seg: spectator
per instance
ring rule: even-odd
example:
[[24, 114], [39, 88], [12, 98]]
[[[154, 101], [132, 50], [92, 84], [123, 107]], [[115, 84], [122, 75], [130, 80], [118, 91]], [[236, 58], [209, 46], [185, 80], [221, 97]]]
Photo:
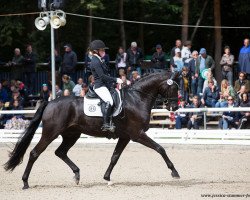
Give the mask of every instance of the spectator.
[[127, 51], [128, 67], [128, 77], [131, 78], [131, 72], [132, 72], [136, 70], [140, 76], [142, 75], [141, 66], [141, 64], [143, 60], [143, 54], [141, 49], [137, 47], [137, 43], [132, 41], [131, 46]]
[[190, 51], [192, 46], [192, 42], [191, 41], [187, 41], [183, 43], [185, 44], [184, 45], [181, 51], [181, 58], [183, 59], [185, 67], [186, 66], [188, 66], [188, 64], [192, 57], [191, 56], [191, 51]]
[[81, 90], [82, 90], [83, 80], [84, 79], [80, 78], [78, 80], [78, 84], [75, 85], [73, 89], [73, 92], [75, 96], [80, 96]]
[[[184, 113], [178, 112], [176, 112], [175, 116], [176, 120], [175, 127], [177, 129], [181, 129], [182, 127], [187, 125], [188, 120], [187, 113], [183, 112]], [[180, 102], [179, 108], [182, 109], [186, 108], [186, 103], [184, 99], [181, 99]]]
[[[2, 114], [0, 114], [0, 129], [3, 129], [4, 127], [4, 123], [5, 125], [7, 118], [6, 120], [6, 115]], [[5, 110], [4, 102], [1, 100], [0, 101], [0, 111]]]
[[[249, 124], [250, 118], [250, 113], [249, 111], [247, 112], [241, 112], [241, 120], [240, 120], [242, 124], [241, 125], [241, 129], [245, 129], [247, 128], [247, 124]], [[242, 100], [240, 104], [240, 107], [250, 107], [250, 104], [249, 97], [248, 93], [243, 93], [242, 96]]]
[[227, 46], [224, 48], [224, 52], [225, 52], [221, 59], [220, 64], [222, 67], [222, 79], [227, 79], [230, 85], [232, 86], [233, 84], [233, 71], [232, 67], [233, 69], [234, 59], [234, 54], [233, 56], [230, 52], [230, 48], [231, 47]]
[[[11, 105], [11, 110], [23, 110], [23, 107], [20, 105], [18, 100], [14, 100], [12, 107]], [[24, 119], [24, 115], [22, 114], [8, 114], [8, 118], [11, 119], [15, 118], [13, 119], [20, 119], [18, 118], [23, 119]]]
[[138, 72], [137, 71], [133, 71], [132, 73], [131, 86], [133, 84], [140, 79], [140, 76]]
[[206, 75], [207, 79], [205, 79], [203, 84], [203, 88], [202, 92], [204, 93], [206, 87], [207, 88], [208, 87], [208, 83], [211, 79], [212, 80], [214, 81], [214, 85], [217, 86], [218, 86], [217, 83], [216, 79], [214, 78], [213, 74], [210, 69], [209, 69], [207, 73], [207, 77]]
[[14, 55], [11, 62], [8, 63], [9, 66], [11, 66], [11, 71], [12, 79], [22, 80], [23, 68], [23, 64], [24, 58], [21, 54], [21, 52], [19, 48], [15, 48], [14, 53]]
[[239, 105], [242, 100], [242, 94], [244, 93], [248, 93], [246, 87], [246, 85], [242, 85], [240, 89], [237, 93], [236, 97], [236, 101]]
[[159, 43], [157, 46], [156, 44], [156, 51], [152, 56], [151, 62], [153, 63], [153, 66], [151, 70], [153, 72], [161, 72], [165, 70], [166, 68], [166, 55], [164, 51], [163, 53], [162, 47]]
[[196, 71], [197, 65], [198, 53], [197, 51], [193, 51], [192, 54], [192, 58], [189, 62], [188, 65], [190, 77], [191, 87], [191, 96], [197, 95], [197, 91], [198, 77], [199, 76], [197, 72]]
[[114, 77], [116, 76], [114, 70], [116, 69], [111, 68], [110, 65], [110, 58], [108, 53], [107, 55], [106, 49], [100, 49], [100, 53], [99, 53], [101, 57], [102, 62], [105, 63], [106, 67], [107, 70], [110, 76]]
[[[188, 129], [194, 128], [195, 129], [199, 129], [199, 128], [202, 124], [203, 118], [203, 114], [201, 113], [194, 113], [190, 112], [189, 115], [189, 120], [187, 126]], [[199, 101], [199, 97], [198, 96], [194, 96], [192, 101], [194, 102], [190, 105], [190, 108], [198, 108], [202, 107], [202, 106]]]
[[241, 49], [239, 55], [239, 65], [240, 71], [246, 73], [248, 81], [249, 79], [250, 81], [250, 42], [249, 38], [245, 38], [247, 39], [244, 39], [244, 45]]
[[44, 101], [48, 101], [50, 96], [50, 90], [49, 92], [48, 85], [47, 84], [43, 84], [42, 87], [42, 89], [40, 93], [40, 100]]
[[[230, 127], [237, 128], [239, 124], [239, 113], [237, 112], [225, 111], [227, 112], [223, 112], [222, 118], [219, 122], [219, 127], [222, 129], [229, 129]], [[231, 96], [229, 96], [227, 100], [228, 102], [228, 106], [226, 107], [230, 108], [233, 107], [237, 107], [235, 103], [234, 102], [234, 98]]]
[[24, 99], [20, 94], [19, 90], [17, 89], [16, 89], [12, 91], [12, 98], [10, 102], [11, 105], [13, 105], [15, 100], [17, 100], [18, 101], [20, 106], [23, 107], [24, 105], [25, 100]]
[[35, 69], [37, 60], [37, 56], [33, 51], [32, 46], [29, 44], [26, 49], [26, 54], [24, 56], [24, 79], [25, 85], [26, 85], [28, 90], [28, 94], [33, 95], [35, 91], [34, 91], [35, 73]]
[[71, 94], [71, 93], [69, 89], [65, 89], [63, 93], [63, 96], [70, 96]]
[[200, 95], [198, 94], [202, 93], [204, 81], [204, 78], [200, 75], [204, 72], [202, 71], [210, 68], [212, 73], [215, 67], [215, 63], [212, 57], [208, 55], [205, 48], [201, 48], [200, 51], [200, 56], [198, 58], [197, 63], [196, 74], [198, 74], [198, 83], [197, 94]]
[[[56, 84], [60, 84], [61, 83], [60, 76], [61, 66], [62, 62], [62, 58], [58, 52], [58, 50], [56, 49], [54, 50], [55, 60], [55, 72]], [[51, 70], [51, 57], [49, 57], [48, 60], [47, 60]], [[51, 81], [51, 77], [52, 77], [50, 73], [48, 74], [49, 80], [50, 83]]]
[[92, 91], [95, 83], [95, 80], [93, 75], [92, 74], [89, 78], [89, 86], [88, 86]]
[[239, 93], [240, 90], [242, 85], [245, 85], [246, 89], [246, 92], [250, 92], [250, 81], [246, 79], [246, 74], [244, 72], [240, 72], [239, 75], [239, 79], [235, 81], [234, 89], [236, 93]]
[[80, 97], [83, 97], [87, 94], [88, 90], [88, 85], [84, 83], [83, 82], [80, 94]]
[[123, 73], [127, 74], [127, 53], [125, 52], [123, 47], [119, 47], [118, 52], [116, 56], [115, 62], [116, 64], [116, 68], [118, 72], [119, 76], [120, 76], [121, 73]]
[[5, 88], [4, 89], [1, 82], [0, 84], [0, 101], [4, 102], [4, 104], [7, 100], [8, 102], [8, 94]]
[[71, 77], [65, 74], [65, 75], [62, 76], [63, 86], [63, 91], [67, 89], [69, 90], [70, 94], [72, 93], [74, 86], [75, 88], [75, 84], [71, 79]]
[[208, 87], [205, 90], [203, 94], [203, 96], [201, 100], [201, 103], [205, 106], [211, 107], [215, 107], [216, 104], [219, 98], [219, 92], [218, 87], [214, 85], [214, 81], [212, 80], [211, 79], [208, 83]]
[[189, 72], [187, 67], [183, 67], [182, 70], [182, 72], [180, 78], [180, 93], [182, 97], [184, 100], [184, 101], [188, 102], [189, 98]]
[[71, 44], [67, 44], [63, 47], [65, 48], [65, 53], [63, 57], [62, 68], [62, 74], [65, 74], [71, 77], [72, 81], [76, 82], [76, 71], [77, 57], [76, 53], [72, 50], [72, 48]]
[[90, 63], [91, 61], [93, 56], [90, 50], [88, 49], [86, 54], [85, 55], [84, 63], [85, 61], [84, 75], [84, 82], [88, 84], [89, 84], [89, 77], [92, 73], [91, 74]]
[[62, 97], [60, 96], [63, 96], [62, 90], [60, 89], [59, 85], [57, 85], [55, 86], [56, 98]]
[[174, 46], [171, 50], [170, 58], [170, 62], [172, 62], [172, 60], [175, 55], [175, 49], [178, 48], [181, 50], [182, 48], [182, 43], [180, 39], [177, 39], [175, 42], [175, 48]]
[[224, 79], [223, 79], [221, 83], [220, 96], [220, 98], [216, 104], [215, 107], [226, 107], [227, 105], [227, 99], [230, 95], [231, 96], [235, 98], [235, 95], [233, 87], [229, 84], [228, 80]]
[[181, 57], [181, 52], [179, 48], [176, 48], [175, 51], [175, 55], [172, 60], [172, 62], [170, 59], [170, 68], [172, 72], [181, 72], [184, 65], [183, 60]]
[[123, 82], [122, 84], [117, 84], [117, 87], [119, 90], [127, 86], [131, 85], [131, 83], [128, 79], [127, 81], [127, 78], [125, 74], [121, 75], [120, 77]]

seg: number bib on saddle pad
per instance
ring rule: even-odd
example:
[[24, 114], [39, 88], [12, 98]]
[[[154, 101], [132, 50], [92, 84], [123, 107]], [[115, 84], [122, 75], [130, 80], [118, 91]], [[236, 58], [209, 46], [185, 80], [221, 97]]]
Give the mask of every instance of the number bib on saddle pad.
[[[85, 115], [95, 117], [102, 117], [103, 115], [101, 111], [101, 100], [98, 98], [89, 98], [87, 94], [84, 98], [84, 107], [83, 105], [84, 113]], [[113, 113], [113, 116], [116, 116], [121, 112], [122, 108], [122, 103], [120, 93], [120, 91], [116, 89], [116, 91], [118, 95], [119, 101], [115, 100], [112, 94], [112, 97], [114, 101], [115, 109]]]

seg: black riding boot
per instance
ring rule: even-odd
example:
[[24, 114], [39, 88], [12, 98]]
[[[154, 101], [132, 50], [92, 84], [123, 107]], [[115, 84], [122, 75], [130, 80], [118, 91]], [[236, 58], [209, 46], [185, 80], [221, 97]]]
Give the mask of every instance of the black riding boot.
[[103, 116], [103, 122], [102, 131], [109, 131], [113, 132], [115, 131], [115, 127], [112, 123], [111, 121], [110, 123], [112, 112], [112, 108], [109, 102], [103, 103], [105, 105], [102, 105], [103, 107], [102, 106], [103, 110], [102, 108]]

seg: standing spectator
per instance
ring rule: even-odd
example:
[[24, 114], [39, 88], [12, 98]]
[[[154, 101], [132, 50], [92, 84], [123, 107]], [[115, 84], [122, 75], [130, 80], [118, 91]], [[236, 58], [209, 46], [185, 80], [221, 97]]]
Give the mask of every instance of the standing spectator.
[[222, 79], [227, 79], [230, 85], [232, 86], [233, 84], [233, 71], [232, 67], [233, 69], [234, 59], [234, 54], [233, 56], [230, 52], [230, 48], [231, 47], [227, 46], [224, 48], [224, 52], [225, 52], [221, 59], [220, 64], [222, 67]]
[[239, 79], [235, 81], [234, 89], [236, 93], [239, 93], [240, 90], [242, 85], [245, 85], [246, 89], [246, 92], [250, 92], [250, 81], [246, 79], [246, 73], [242, 72], [240, 72], [239, 75]]
[[89, 84], [89, 78], [92, 73], [91, 74], [90, 63], [91, 61], [93, 56], [90, 50], [88, 49], [86, 54], [85, 55], [84, 63], [85, 61], [84, 73], [84, 82], [88, 84]]
[[137, 47], [137, 43], [132, 41], [131, 46], [127, 51], [128, 67], [128, 77], [131, 78], [131, 73], [136, 70], [139, 74], [141, 77], [142, 73], [141, 68], [141, 64], [143, 60], [143, 54], [141, 49]]
[[181, 72], [184, 65], [183, 59], [181, 57], [181, 50], [178, 48], [176, 48], [175, 51], [175, 55], [172, 60], [171, 62], [170, 60], [170, 68], [172, 72]]
[[241, 49], [239, 55], [239, 64], [240, 70], [241, 72], [245, 72], [247, 75], [247, 79], [250, 80], [250, 42], [249, 38], [245, 38], [247, 39], [244, 39], [244, 45]]
[[114, 68], [113, 70], [110, 66], [110, 60], [109, 53], [108, 55], [105, 49], [100, 49], [100, 54], [102, 62], [105, 63], [107, 70], [110, 76], [115, 77], [115, 75]]
[[166, 55], [164, 51], [163, 53], [162, 47], [159, 43], [157, 46], [156, 44], [156, 51], [152, 56], [151, 62], [153, 63], [153, 66], [151, 70], [153, 72], [161, 72], [165, 70], [166, 68]]
[[34, 94], [34, 90], [35, 74], [35, 69], [37, 60], [37, 56], [33, 51], [32, 46], [29, 44], [26, 49], [26, 54], [24, 56], [24, 79], [25, 85], [26, 85], [28, 90], [28, 94], [32, 95]]
[[197, 91], [198, 77], [198, 73], [196, 72], [197, 64], [198, 55], [198, 51], [193, 51], [192, 54], [192, 58], [189, 62], [188, 65], [190, 77], [191, 87], [191, 96], [197, 95]]
[[219, 98], [219, 92], [218, 87], [214, 85], [214, 81], [212, 80], [211, 79], [208, 83], [208, 87], [205, 90], [203, 94], [203, 96], [201, 100], [201, 103], [205, 106], [211, 107], [215, 107], [216, 104]]
[[8, 102], [8, 94], [5, 88], [4, 89], [1, 82], [0, 84], [0, 101], [4, 102], [4, 104], [7, 100]]
[[80, 96], [81, 90], [82, 90], [83, 80], [84, 79], [80, 78], [78, 80], [78, 84], [75, 85], [73, 89], [73, 92], [75, 96]]
[[[188, 121], [187, 113], [185, 113], [177, 112], [175, 116], [176, 120], [175, 127], [176, 129], [180, 129], [183, 127], [181, 126], [186, 126]], [[186, 103], [184, 99], [181, 99], [180, 102], [179, 108], [183, 109], [186, 108]]]
[[11, 66], [11, 71], [12, 79], [21, 80], [22, 80], [23, 68], [23, 62], [24, 58], [21, 54], [21, 52], [19, 48], [15, 48], [14, 53], [14, 55], [11, 62], [8, 63], [9, 66]]
[[50, 96], [50, 90], [49, 92], [48, 85], [47, 84], [43, 84], [42, 87], [42, 89], [40, 93], [40, 100], [44, 101], [48, 101]]
[[138, 72], [136, 71], [134, 71], [132, 72], [131, 85], [133, 84], [141, 78]]
[[182, 72], [180, 76], [180, 93], [182, 97], [184, 100], [184, 101], [188, 102], [189, 98], [189, 72], [187, 67], [183, 67], [182, 70]]
[[[59, 53], [57, 49], [54, 50], [55, 60], [55, 74], [56, 84], [60, 84], [61, 83], [60, 76], [61, 66], [62, 62], [62, 58]], [[51, 55], [47, 60], [50, 67], [51, 70]], [[48, 76], [49, 82], [51, 82], [51, 73], [49, 73]]]
[[[219, 127], [222, 129], [229, 129], [229, 127], [237, 128], [239, 124], [239, 113], [237, 112], [225, 111], [227, 112], [223, 112], [222, 118], [219, 122]], [[226, 107], [230, 108], [233, 107], [237, 107], [237, 106], [234, 102], [234, 98], [231, 96], [229, 96], [227, 100], [228, 102], [228, 106]]]
[[171, 50], [170, 59], [170, 63], [171, 61], [175, 55], [175, 49], [178, 48], [181, 50], [182, 48], [182, 43], [180, 39], [177, 39], [175, 42], [175, 48], [174, 46]]
[[65, 53], [63, 57], [62, 68], [62, 74], [65, 74], [71, 77], [72, 81], [76, 82], [76, 71], [77, 57], [76, 53], [72, 50], [72, 48], [71, 44], [67, 44], [63, 47], [65, 48]]
[[205, 48], [201, 48], [200, 51], [200, 56], [198, 57], [197, 64], [196, 73], [198, 76], [198, 83], [197, 94], [200, 95], [198, 94], [202, 93], [204, 81], [204, 79], [201, 75], [203, 71], [203, 70], [211, 68], [212, 73], [215, 67], [215, 63], [212, 57], [208, 55]]
[[69, 90], [70, 94], [72, 93], [74, 86], [75, 88], [75, 83], [71, 80], [70, 76], [69, 76], [65, 74], [65, 75], [62, 76], [63, 88], [63, 93], [66, 89]]
[[116, 56], [115, 62], [116, 64], [116, 68], [118, 72], [119, 77], [120, 75], [125, 73], [126, 75], [127, 73], [127, 53], [125, 52], [123, 47], [119, 47], [118, 52]]
[[[195, 129], [199, 129], [199, 128], [202, 124], [203, 118], [203, 114], [201, 112], [195, 113], [190, 112], [189, 115], [189, 120], [187, 126], [188, 129], [194, 128]], [[192, 101], [193, 101], [191, 105], [190, 104], [190, 108], [198, 108], [202, 107], [199, 101], [199, 97], [198, 96], [194, 96]]]
[[191, 56], [191, 51], [192, 43], [191, 41], [187, 41], [183, 43], [185, 44], [184, 45], [181, 51], [181, 56], [184, 62], [184, 65], [187, 66], [188, 66], [188, 64], [192, 57]]

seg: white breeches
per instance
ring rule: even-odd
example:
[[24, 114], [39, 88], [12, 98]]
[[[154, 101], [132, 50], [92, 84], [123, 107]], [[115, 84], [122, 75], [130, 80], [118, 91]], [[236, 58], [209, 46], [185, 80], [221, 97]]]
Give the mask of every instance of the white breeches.
[[108, 89], [106, 89], [108, 88], [104, 86], [96, 89], [94, 89], [94, 90], [99, 97], [105, 102], [109, 102], [112, 107], [113, 105], [113, 100], [111, 95]]

